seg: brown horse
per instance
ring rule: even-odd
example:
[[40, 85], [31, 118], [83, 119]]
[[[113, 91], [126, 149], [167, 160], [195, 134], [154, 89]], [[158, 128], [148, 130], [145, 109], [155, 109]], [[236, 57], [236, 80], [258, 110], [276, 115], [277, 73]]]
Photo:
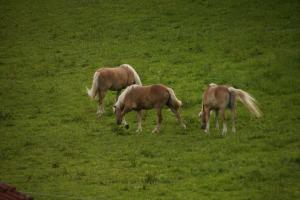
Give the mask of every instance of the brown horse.
[[211, 83], [206, 90], [203, 95], [202, 100], [202, 109], [199, 114], [200, 119], [202, 123], [201, 129], [205, 129], [205, 132], [209, 133], [209, 124], [210, 114], [213, 109], [215, 112], [216, 128], [219, 128], [218, 119], [218, 114], [220, 111], [222, 118], [223, 124], [223, 128], [222, 135], [226, 134], [227, 130], [226, 120], [225, 115], [225, 109], [227, 108], [231, 110], [232, 122], [232, 132], [236, 133], [235, 124], [236, 110], [237, 100], [241, 101], [248, 109], [252, 113], [257, 117], [261, 117], [261, 112], [256, 105], [256, 100], [248, 93], [240, 89], [237, 89], [229, 86], [223, 85], [218, 85]]
[[90, 89], [87, 88], [87, 92], [90, 97], [94, 99], [98, 96], [99, 101], [99, 105], [97, 113], [100, 117], [104, 112], [104, 103], [103, 98], [104, 100], [105, 95], [108, 90], [117, 91], [116, 100], [117, 102], [118, 97], [120, 94], [121, 90], [127, 87], [128, 86], [135, 84], [142, 85], [139, 76], [135, 70], [134, 69], [134, 68], [127, 64], [123, 64], [118, 67], [110, 68], [101, 68], [96, 71], [93, 78], [92, 88]]
[[115, 109], [116, 121], [119, 126], [123, 120], [126, 122], [123, 118], [125, 114], [133, 110], [137, 111], [137, 115], [138, 127], [137, 132], [141, 132], [142, 130], [141, 122], [142, 118], [142, 110], [147, 110], [152, 108], [156, 109], [157, 115], [157, 124], [152, 132], [160, 132], [160, 127], [162, 120], [162, 115], [161, 113], [162, 109], [165, 105], [169, 107], [171, 111], [175, 114], [177, 119], [182, 126], [186, 128], [185, 124], [182, 121], [178, 110], [182, 105], [181, 101], [177, 99], [173, 90], [172, 89], [161, 84], [154, 84], [156, 85], [145, 86], [133, 85], [126, 88], [119, 97], [114, 107]]

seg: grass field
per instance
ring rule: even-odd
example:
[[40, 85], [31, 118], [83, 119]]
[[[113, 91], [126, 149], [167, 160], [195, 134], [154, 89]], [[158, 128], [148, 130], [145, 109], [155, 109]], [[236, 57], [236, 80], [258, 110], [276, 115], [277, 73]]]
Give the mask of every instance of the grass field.
[[[20, 1], [14, 0], [8, 1], [0, 0], [0, 182], [8, 183], [40, 200], [77, 199], [189, 199], [246, 199], [279, 200], [300, 198], [300, 52], [300, 2], [296, 0], [279, 1], [275, 0], [233, 0], [229, 1], [215, 0], [166, 0], [162, 1], [132, 0], [114, 1], [84, 0], [42, 1], [36, 0]], [[155, 112], [149, 111], [144, 117], [142, 135], [135, 134], [136, 124], [135, 112], [127, 116], [130, 127], [129, 131], [116, 126], [112, 109], [115, 93], [110, 91], [105, 100], [107, 113], [101, 118], [96, 117], [97, 103], [87, 97], [85, 87], [90, 87], [94, 71], [101, 66], [116, 66], [125, 63], [131, 64], [140, 74], [143, 84], [163, 83], [173, 88], [184, 105], [181, 112], [188, 129], [183, 131], [167, 108], [163, 113], [162, 131], [158, 134], [150, 133], [155, 125]], [[198, 116], [203, 88], [211, 82], [222, 84], [230, 84], [250, 92], [258, 100], [264, 116], [260, 119], [253, 118], [242, 105], [238, 104], [237, 135], [230, 133], [224, 138], [213, 127], [209, 136], [201, 130]]]

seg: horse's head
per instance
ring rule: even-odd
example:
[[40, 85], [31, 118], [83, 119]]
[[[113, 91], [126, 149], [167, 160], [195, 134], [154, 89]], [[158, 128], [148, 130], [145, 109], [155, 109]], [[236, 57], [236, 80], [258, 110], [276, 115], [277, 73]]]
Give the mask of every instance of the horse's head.
[[116, 121], [117, 125], [121, 125], [123, 116], [122, 117], [122, 113], [121, 110], [119, 106], [114, 105], [113, 108], [114, 113], [116, 117]]
[[124, 113], [122, 112], [122, 108], [118, 107], [120, 106], [114, 105], [113, 108], [114, 113], [116, 116], [116, 121], [117, 125], [121, 125], [123, 123], [126, 129], [130, 128], [129, 127], [129, 125], [124, 118], [124, 121], [123, 119]]
[[198, 113], [200, 114], [198, 115], [200, 119], [201, 124], [201, 128], [204, 129], [206, 128], [206, 125], [207, 121], [206, 123], [205, 113], [204, 112], [206, 111], [202, 110]]

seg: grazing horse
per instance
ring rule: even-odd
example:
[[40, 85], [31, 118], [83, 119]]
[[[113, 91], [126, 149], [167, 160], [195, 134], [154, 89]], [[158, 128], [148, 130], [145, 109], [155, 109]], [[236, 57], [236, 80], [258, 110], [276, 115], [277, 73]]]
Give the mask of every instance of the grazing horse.
[[90, 97], [94, 99], [98, 96], [99, 101], [99, 105], [97, 113], [100, 117], [104, 112], [104, 103], [103, 98], [104, 100], [105, 95], [108, 90], [117, 91], [116, 100], [117, 102], [118, 97], [120, 94], [121, 90], [127, 87], [128, 86], [135, 84], [142, 85], [141, 81], [138, 74], [137, 73], [134, 69], [134, 68], [127, 64], [123, 64], [118, 67], [110, 68], [101, 68], [96, 71], [94, 75], [92, 84], [92, 88], [90, 89], [87, 88], [87, 92]]
[[162, 115], [161, 113], [162, 109], [165, 105], [169, 107], [171, 111], [175, 114], [177, 119], [182, 126], [186, 128], [185, 124], [182, 121], [178, 109], [182, 106], [182, 102], [176, 98], [174, 91], [172, 89], [161, 84], [154, 84], [156, 85], [144, 86], [136, 85], [132, 85], [126, 88], [119, 97], [117, 102], [114, 104], [116, 118], [116, 122], [119, 126], [122, 122], [127, 124], [123, 118], [125, 114], [133, 110], [137, 111], [137, 115], [138, 127], [137, 132], [141, 132], [142, 130], [141, 122], [142, 118], [142, 110], [147, 110], [152, 108], [156, 109], [157, 115], [157, 124], [155, 128], [154, 128], [152, 132], [160, 132], [160, 127], [162, 120]]
[[231, 110], [232, 122], [232, 132], [236, 133], [235, 122], [236, 112], [237, 100], [241, 101], [248, 109], [252, 113], [257, 117], [261, 117], [261, 112], [256, 105], [256, 100], [248, 93], [240, 89], [236, 89], [236, 88], [224, 85], [218, 85], [211, 83], [206, 90], [203, 95], [202, 100], [202, 109], [199, 114], [200, 119], [202, 123], [201, 127], [207, 134], [209, 131], [209, 124], [210, 114], [213, 109], [215, 112], [216, 128], [219, 129], [218, 118], [218, 114], [220, 110], [222, 118], [223, 124], [223, 128], [222, 135], [226, 134], [227, 130], [226, 120], [225, 115], [225, 109], [227, 108]]

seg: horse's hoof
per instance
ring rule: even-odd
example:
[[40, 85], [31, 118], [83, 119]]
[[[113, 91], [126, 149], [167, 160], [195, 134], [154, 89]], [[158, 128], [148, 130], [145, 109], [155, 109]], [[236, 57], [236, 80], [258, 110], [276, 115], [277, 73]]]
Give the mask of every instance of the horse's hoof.
[[99, 117], [100, 117], [105, 113], [103, 111], [99, 111], [95, 114]]
[[127, 129], [129, 129], [129, 124], [126, 124], [125, 127]]
[[151, 132], [154, 133], [159, 133], [159, 130], [155, 129]]
[[141, 133], [142, 131], [142, 129], [137, 129], [136, 131], [137, 133]]

